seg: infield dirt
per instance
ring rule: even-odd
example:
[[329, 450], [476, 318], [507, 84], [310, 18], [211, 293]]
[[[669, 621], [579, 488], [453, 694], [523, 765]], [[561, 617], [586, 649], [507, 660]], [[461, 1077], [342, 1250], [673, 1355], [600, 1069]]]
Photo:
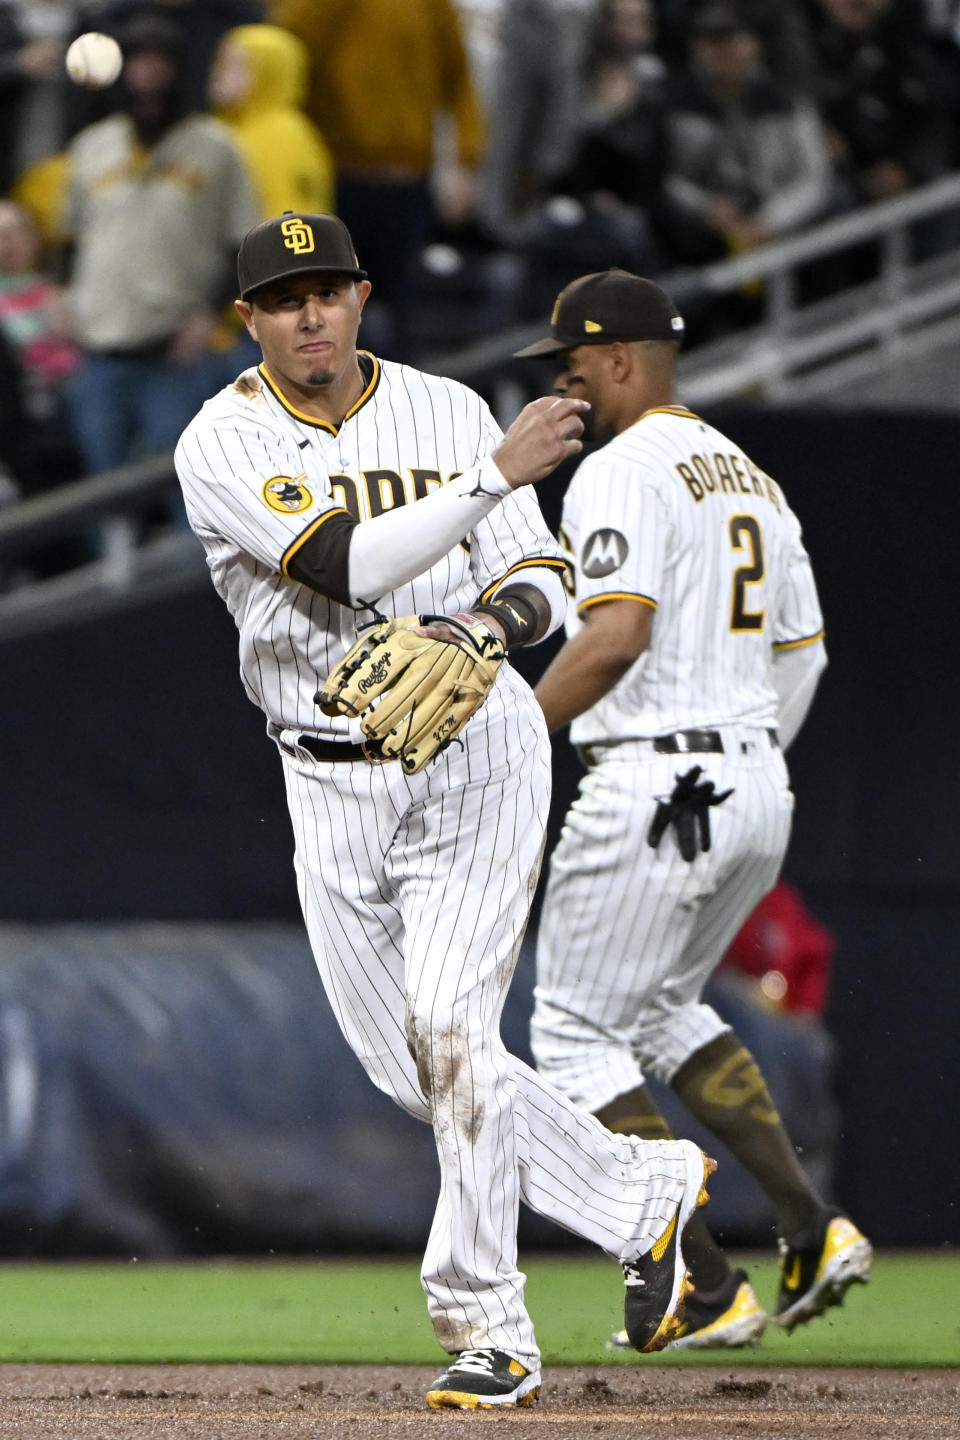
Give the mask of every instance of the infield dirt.
[[960, 1437], [960, 1370], [825, 1369], [669, 1368], [649, 1364], [613, 1368], [556, 1367], [546, 1372], [539, 1405], [531, 1408], [480, 1412], [428, 1411], [422, 1396], [437, 1369], [424, 1367], [17, 1365], [0, 1365], [0, 1434], [43, 1440], [159, 1440], [170, 1436], [190, 1440], [302, 1440], [373, 1440], [396, 1436], [409, 1440], [466, 1434], [469, 1427], [504, 1426], [512, 1440], [653, 1440], [835, 1440], [937, 1440]]

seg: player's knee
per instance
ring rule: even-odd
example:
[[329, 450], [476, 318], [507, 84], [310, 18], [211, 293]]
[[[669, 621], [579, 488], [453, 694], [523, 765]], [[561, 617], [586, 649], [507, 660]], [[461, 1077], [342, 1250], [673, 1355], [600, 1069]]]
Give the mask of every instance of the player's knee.
[[657, 1012], [642, 1019], [634, 1034], [633, 1049], [642, 1072], [666, 1085], [670, 1085], [680, 1068], [695, 1054], [729, 1028], [712, 1007], [699, 1002], [692, 1002], [669, 1012]]
[[468, 1028], [464, 1017], [445, 1010], [437, 1004], [421, 1008], [413, 1004], [408, 1007], [406, 1015], [406, 1034], [408, 1048], [415, 1064], [420, 1087], [428, 1104], [432, 1104], [436, 1095], [453, 1091], [461, 1074], [470, 1069], [472, 1054]]

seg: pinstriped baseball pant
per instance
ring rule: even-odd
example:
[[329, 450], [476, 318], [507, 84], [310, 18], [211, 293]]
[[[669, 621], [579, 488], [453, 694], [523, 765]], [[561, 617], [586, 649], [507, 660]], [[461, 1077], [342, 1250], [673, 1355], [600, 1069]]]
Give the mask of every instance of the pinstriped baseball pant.
[[422, 1280], [438, 1340], [447, 1349], [497, 1347], [533, 1367], [539, 1357], [517, 1265], [516, 1229], [519, 1199], [621, 1260], [644, 1254], [675, 1212], [685, 1178], [684, 1154], [675, 1142], [652, 1143], [611, 1134], [503, 1048], [498, 1025], [520, 945], [541, 856], [550, 785], [549, 751], [539, 708], [525, 683], [504, 665], [496, 688], [456, 744], [418, 775], [406, 776], [397, 764], [317, 763], [304, 753], [282, 757], [295, 839], [295, 866], [307, 929], [326, 992], [344, 1035], [374, 1083], [416, 1117], [432, 1122], [440, 1165], [440, 1196], [423, 1263]]
[[[657, 755], [645, 741], [596, 748], [600, 760], [584, 775], [551, 860], [538, 933], [537, 982], [530, 1037], [538, 1071], [587, 1109], [595, 1111], [642, 1084], [644, 1071], [667, 1083], [689, 1057], [728, 1027], [699, 994], [747, 916], [777, 880], [788, 842], [793, 805], [785, 761], [762, 728], [724, 726], [724, 754]], [[672, 826], [654, 851], [645, 840], [658, 797], [670, 795], [676, 776], [698, 763], [719, 791], [733, 786], [733, 795], [709, 812], [713, 846], [690, 863], [681, 858]]]

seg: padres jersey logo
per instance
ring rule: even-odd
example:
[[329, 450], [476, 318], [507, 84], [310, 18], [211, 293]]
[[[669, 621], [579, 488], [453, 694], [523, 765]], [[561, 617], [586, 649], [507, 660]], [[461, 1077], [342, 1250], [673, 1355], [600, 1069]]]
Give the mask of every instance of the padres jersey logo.
[[602, 578], [614, 572], [623, 564], [629, 552], [629, 547], [625, 536], [618, 530], [604, 528], [591, 533], [582, 550], [581, 567], [585, 576], [592, 579]]
[[280, 228], [284, 238], [284, 245], [298, 255], [313, 252], [315, 248], [314, 234], [311, 226], [298, 217], [282, 221]]
[[289, 478], [283, 477], [273, 477], [265, 482], [263, 489], [263, 498], [270, 509], [283, 514], [296, 514], [310, 508], [313, 503], [311, 491], [302, 482], [302, 477]]

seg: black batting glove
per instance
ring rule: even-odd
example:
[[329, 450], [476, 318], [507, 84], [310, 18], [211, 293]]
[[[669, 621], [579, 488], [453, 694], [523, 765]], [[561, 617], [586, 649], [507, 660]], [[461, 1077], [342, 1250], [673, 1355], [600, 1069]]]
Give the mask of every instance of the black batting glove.
[[656, 849], [669, 825], [674, 825], [681, 857], [691, 863], [699, 853], [709, 851], [711, 847], [709, 809], [724, 802], [733, 792], [732, 787], [718, 794], [713, 781], [700, 781], [702, 766], [694, 766], [683, 775], [675, 775], [676, 784], [669, 797], [659, 799], [647, 836], [648, 845]]

